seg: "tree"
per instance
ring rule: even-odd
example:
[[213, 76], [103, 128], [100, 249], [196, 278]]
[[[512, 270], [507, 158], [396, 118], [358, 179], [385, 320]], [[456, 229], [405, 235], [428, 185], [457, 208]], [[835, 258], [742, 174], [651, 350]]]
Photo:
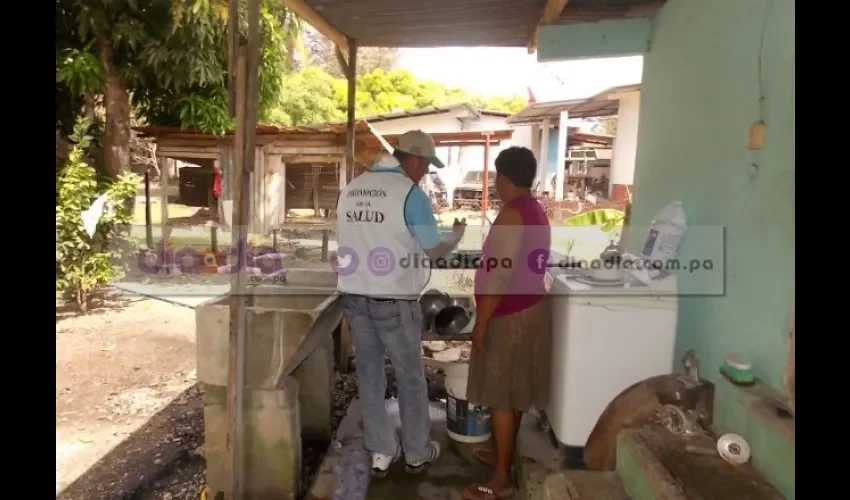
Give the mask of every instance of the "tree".
[[345, 114], [340, 109], [338, 103], [334, 98], [334, 88], [338, 80], [317, 67], [310, 67], [302, 71], [284, 76], [278, 103], [274, 110], [270, 113], [269, 121], [278, 125], [291, 126], [320, 123], [345, 119]]
[[[525, 107], [528, 102], [520, 96], [500, 97], [475, 96], [458, 87], [449, 87], [438, 82], [418, 80], [407, 70], [393, 70], [388, 72], [378, 68], [359, 77], [356, 82], [355, 106], [357, 115], [362, 117], [391, 112], [397, 110], [409, 110], [465, 102], [469, 102], [482, 109], [497, 111], [515, 112]], [[285, 75], [276, 112], [270, 116], [272, 123], [289, 126], [344, 120], [347, 108], [347, 82], [344, 78], [332, 76], [318, 67], [309, 67], [301, 71]]]
[[[304, 37], [308, 51], [307, 59], [301, 66], [317, 66], [333, 77], [345, 77], [336, 56], [336, 49], [334, 43], [310, 28], [305, 30]], [[377, 69], [381, 69], [385, 71], [390, 71], [394, 69], [398, 61], [398, 52], [397, 48], [373, 47], [363, 47], [358, 49], [356, 63], [358, 76], [363, 75]]]
[[[106, 172], [113, 177], [128, 167], [130, 150], [130, 127], [133, 114], [153, 125], [166, 125], [220, 132], [232, 126], [227, 110], [227, 0], [57, 0], [57, 112], [62, 111], [61, 123], [57, 116], [57, 126], [67, 130], [74, 114], [80, 114], [85, 95], [103, 92], [105, 111]], [[265, 120], [276, 105], [294, 41], [300, 36], [301, 22], [276, 0], [261, 0], [261, 54], [259, 118]], [[91, 64], [92, 57], [96, 57], [104, 81], [99, 89]], [[70, 103], [63, 109], [59, 100]], [[87, 76], [80, 75], [82, 71], [92, 72]], [[78, 82], [86, 82], [82, 89]]]

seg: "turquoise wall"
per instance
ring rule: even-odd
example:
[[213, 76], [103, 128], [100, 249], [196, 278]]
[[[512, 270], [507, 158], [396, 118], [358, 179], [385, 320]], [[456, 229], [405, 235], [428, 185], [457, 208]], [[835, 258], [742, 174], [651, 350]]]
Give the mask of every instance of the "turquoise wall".
[[[719, 365], [726, 351], [737, 351], [752, 362], [756, 375], [778, 390], [782, 389], [788, 337], [787, 324], [795, 270], [795, 39], [794, 0], [670, 0], [655, 16], [650, 51], [645, 55], [632, 225], [646, 227], [659, 209], [672, 200], [682, 200], [692, 234], [701, 225], [722, 225], [726, 227], [725, 296], [716, 297], [680, 296], [677, 344], [677, 360], [686, 349], [696, 348], [705, 376], [717, 382]], [[749, 125], [762, 119], [766, 125], [765, 147], [760, 151], [748, 151]], [[688, 243], [687, 235], [681, 253], [682, 259], [704, 258], [698, 244]], [[679, 285], [694, 290], [700, 277], [681, 272]], [[632, 250], [639, 248], [642, 238], [636, 236], [629, 241]]]
[[606, 20], [597, 22], [573, 24], [567, 29], [557, 25], [542, 26], [539, 34], [538, 61], [543, 62], [576, 59], [615, 57], [644, 54], [648, 50], [652, 33], [651, 21], [647, 18], [634, 18], [630, 19]]

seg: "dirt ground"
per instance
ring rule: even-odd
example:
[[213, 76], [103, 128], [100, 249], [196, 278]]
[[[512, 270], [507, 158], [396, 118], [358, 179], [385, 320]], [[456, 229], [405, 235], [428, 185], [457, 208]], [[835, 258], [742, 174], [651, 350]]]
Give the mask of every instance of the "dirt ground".
[[[58, 500], [169, 500], [198, 499], [205, 484], [203, 409], [203, 389], [196, 383], [195, 360], [195, 313], [193, 309], [153, 299], [110, 299], [96, 306], [88, 316], [80, 316], [57, 304], [56, 399], [56, 491]], [[333, 389], [334, 428], [338, 423], [357, 390], [353, 375], [336, 374]], [[303, 442], [302, 453], [302, 488], [308, 488], [327, 449], [328, 443]]]
[[[198, 398], [191, 390], [195, 385], [194, 310], [154, 300], [109, 300], [87, 316], [78, 316], [57, 305], [56, 342], [56, 494], [79, 478], [108, 454], [114, 447], [143, 430], [148, 434], [141, 444], [155, 446], [155, 441], [180, 442], [180, 429], [163, 429], [161, 439], [150, 435], [151, 428], [141, 429], [159, 412], [175, 401], [175, 416], [185, 417], [186, 413], [199, 412], [199, 407], [190, 403]], [[129, 462], [119, 459], [115, 465], [124, 469], [118, 477], [145, 476], [145, 463], [135, 471]], [[87, 498], [100, 498], [89, 491]]]

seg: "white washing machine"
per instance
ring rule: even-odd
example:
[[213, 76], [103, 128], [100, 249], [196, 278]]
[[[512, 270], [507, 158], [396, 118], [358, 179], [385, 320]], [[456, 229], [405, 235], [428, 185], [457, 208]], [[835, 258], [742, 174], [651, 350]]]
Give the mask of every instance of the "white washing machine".
[[599, 417], [609, 403], [621, 392], [636, 382], [673, 371], [677, 316], [677, 284], [675, 274], [648, 285], [592, 285], [585, 279], [565, 274], [562, 270], [553, 270], [551, 287], [553, 350], [550, 403], [545, 412], [555, 436], [565, 448], [567, 467], [581, 468], [583, 464], [583, 448]]

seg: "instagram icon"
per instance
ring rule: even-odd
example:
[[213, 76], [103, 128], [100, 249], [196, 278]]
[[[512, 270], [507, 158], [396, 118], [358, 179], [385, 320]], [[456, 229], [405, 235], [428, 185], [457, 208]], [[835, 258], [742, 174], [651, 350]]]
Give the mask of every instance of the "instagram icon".
[[396, 262], [396, 258], [392, 251], [383, 247], [377, 247], [370, 251], [367, 261], [368, 267], [373, 274], [377, 276], [385, 276], [392, 272], [395, 267]]

